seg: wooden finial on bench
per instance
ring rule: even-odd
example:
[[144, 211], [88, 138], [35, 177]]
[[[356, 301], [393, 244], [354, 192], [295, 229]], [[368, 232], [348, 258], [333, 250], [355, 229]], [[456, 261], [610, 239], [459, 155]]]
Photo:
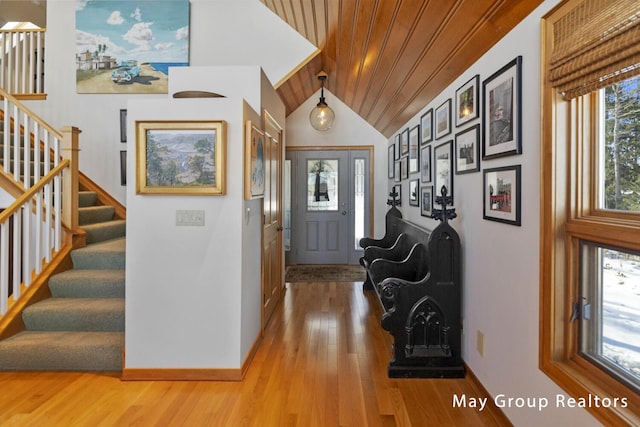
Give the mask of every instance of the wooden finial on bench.
[[397, 193], [395, 188], [393, 188], [393, 189], [389, 194], [389, 196], [392, 198], [387, 201], [387, 205], [394, 207], [400, 205], [402, 201], [398, 200], [399, 194]]
[[441, 192], [441, 196], [437, 196], [435, 199], [435, 203], [441, 205], [443, 209], [432, 209], [432, 218], [441, 221], [445, 223], [449, 220], [457, 217], [455, 210], [455, 208], [447, 209], [447, 205], [453, 205], [453, 196], [447, 196], [448, 191], [446, 187], [442, 185]]

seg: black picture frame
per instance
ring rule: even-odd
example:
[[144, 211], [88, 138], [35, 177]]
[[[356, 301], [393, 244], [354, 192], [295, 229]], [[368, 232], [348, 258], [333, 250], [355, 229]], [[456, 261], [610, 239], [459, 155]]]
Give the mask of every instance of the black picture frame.
[[422, 115], [420, 119], [421, 135], [421, 144], [427, 144], [433, 140], [433, 109], [429, 109]]
[[451, 132], [451, 99], [449, 98], [436, 108], [435, 113], [435, 124], [434, 128], [435, 135], [435, 139], [439, 139], [450, 134]]
[[443, 186], [447, 188], [447, 195], [453, 198], [454, 194], [453, 171], [453, 141], [449, 140], [435, 147], [433, 161], [434, 159], [434, 175], [433, 179], [434, 183], [434, 191], [439, 195]]
[[395, 206], [401, 206], [401, 202], [402, 198], [401, 196], [402, 192], [402, 185], [398, 184], [399, 185], [394, 185], [392, 188], [393, 191], [394, 189], [398, 196], [396, 200], [397, 200], [397, 205]]
[[401, 171], [401, 164], [402, 160], [401, 159], [394, 161], [394, 180], [395, 182], [399, 182], [402, 180]]
[[433, 186], [422, 186], [420, 190], [421, 197], [420, 198], [420, 212], [422, 216], [427, 217], [432, 217], [433, 203]]
[[426, 183], [430, 183], [432, 180], [432, 171], [431, 152], [432, 150], [431, 145], [427, 145], [421, 148], [420, 159], [421, 166], [420, 167], [420, 172], [421, 182]]
[[483, 172], [483, 219], [509, 224], [517, 226], [521, 226], [521, 165], [514, 165], [485, 169]]
[[521, 123], [522, 117], [522, 56], [518, 56], [488, 78], [483, 82], [482, 147], [482, 160], [514, 155], [522, 153]]
[[126, 124], [127, 120], [127, 110], [125, 109], [120, 109], [120, 142], [122, 143], [126, 143], [127, 141], [127, 128]]
[[400, 156], [402, 157], [408, 155], [409, 151], [409, 128], [406, 128], [401, 132], [400, 137]]
[[454, 151], [455, 155], [455, 174], [462, 174], [476, 172], [480, 171], [480, 148], [479, 144], [480, 132], [480, 125], [477, 124], [460, 132], [455, 135], [455, 147]]
[[401, 140], [400, 134], [398, 134], [395, 136], [395, 140], [394, 145], [396, 146], [394, 154], [395, 155], [394, 160], [399, 160], [400, 156], [400, 138]]
[[127, 182], [127, 175], [126, 171], [127, 167], [127, 151], [125, 150], [121, 150], [120, 153], [120, 172], [121, 186], [126, 186]]
[[400, 159], [401, 171], [401, 180], [405, 180], [408, 179], [409, 175], [409, 158], [410, 157], [406, 156]]
[[388, 177], [389, 179], [393, 179], [395, 175], [395, 164], [394, 166], [395, 158], [395, 144], [393, 144], [388, 147]]
[[420, 125], [416, 125], [409, 130], [409, 173], [415, 173], [419, 172], [420, 168], [419, 158], [420, 144]]
[[419, 206], [420, 200], [419, 202], [420, 193], [419, 195], [419, 190], [420, 186], [419, 179], [416, 179], [409, 181], [409, 205], [414, 206]]
[[456, 90], [455, 103], [456, 126], [459, 127], [479, 117], [479, 75], [476, 75]]

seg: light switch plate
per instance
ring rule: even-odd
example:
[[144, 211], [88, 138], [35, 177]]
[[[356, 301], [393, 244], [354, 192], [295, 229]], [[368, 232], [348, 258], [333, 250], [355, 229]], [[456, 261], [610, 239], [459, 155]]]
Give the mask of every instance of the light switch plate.
[[204, 226], [204, 210], [176, 210], [176, 226]]

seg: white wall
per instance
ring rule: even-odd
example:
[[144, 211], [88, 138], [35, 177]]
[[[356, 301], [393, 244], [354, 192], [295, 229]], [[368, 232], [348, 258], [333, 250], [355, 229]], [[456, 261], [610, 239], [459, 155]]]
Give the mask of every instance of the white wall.
[[325, 88], [325, 96], [327, 104], [334, 110], [336, 118], [333, 127], [327, 131], [317, 131], [309, 123], [309, 113], [317, 105], [320, 95], [320, 89], [292, 113], [288, 116], [286, 125], [287, 147], [296, 146], [296, 147], [373, 146], [373, 157], [371, 161], [371, 170], [374, 175], [374, 180], [371, 199], [374, 207], [374, 216], [371, 220], [374, 225], [374, 234], [380, 238], [384, 233], [384, 216], [386, 212], [386, 201], [388, 197], [386, 167], [387, 139], [379, 132], [342, 102]]
[[[122, 203], [126, 205], [126, 188], [120, 185], [119, 151], [126, 149], [126, 144], [120, 143], [119, 109], [125, 109], [129, 100], [164, 100], [168, 95], [160, 94], [132, 95], [118, 94], [76, 94], [75, 79], [75, 0], [49, 0], [47, 4], [47, 32], [45, 45], [46, 83], [47, 101], [28, 101], [27, 106], [57, 129], [69, 125], [75, 126], [82, 130], [80, 137], [80, 169]], [[271, 82], [275, 84], [317, 49], [271, 12], [258, 0], [191, 0], [190, 27], [190, 64], [195, 66], [234, 65], [261, 66]], [[206, 78], [178, 90], [201, 90]]]
[[[547, 398], [550, 406], [542, 410], [512, 407], [502, 409], [516, 426], [560, 425], [567, 426], [587, 426], [600, 424], [583, 409], [557, 408], [554, 399], [563, 392], [538, 369], [539, 335], [539, 285], [540, 203], [540, 151], [541, 129], [540, 18], [557, 4], [559, 0], [547, 0], [520, 24], [397, 132], [419, 123], [420, 116], [430, 108], [436, 108], [449, 98], [454, 99], [456, 90], [475, 75], [480, 74], [480, 92], [482, 98], [482, 82], [517, 56], [523, 55], [522, 78], [522, 154], [481, 162], [481, 169], [522, 164], [522, 227], [483, 220], [482, 172], [454, 175], [454, 204], [458, 217], [451, 222], [461, 236], [463, 255], [463, 359], [492, 396], [503, 395], [516, 398]], [[403, 203], [401, 209], [405, 218], [430, 228], [435, 226], [436, 222], [421, 216], [419, 208], [407, 204], [408, 184], [406, 180], [402, 184]], [[459, 128], [453, 123], [453, 133], [430, 144], [434, 146], [454, 138], [455, 133], [481, 121], [480, 118]], [[478, 329], [485, 335], [484, 357], [475, 349]], [[377, 170], [386, 171], [385, 163], [377, 165]], [[395, 183], [388, 181], [389, 188]]]

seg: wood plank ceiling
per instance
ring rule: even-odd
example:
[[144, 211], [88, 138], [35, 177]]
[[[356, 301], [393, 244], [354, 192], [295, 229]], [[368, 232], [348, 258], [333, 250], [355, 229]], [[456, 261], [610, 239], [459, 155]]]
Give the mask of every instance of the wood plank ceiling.
[[[316, 76], [321, 69], [329, 74], [325, 87], [386, 137], [391, 136], [540, 4], [541, 0], [260, 0], [272, 11], [320, 49], [320, 53], [291, 75], [278, 84], [277, 89], [285, 104], [288, 115], [315, 93], [321, 87]], [[326, 102], [331, 105], [330, 95]]]

